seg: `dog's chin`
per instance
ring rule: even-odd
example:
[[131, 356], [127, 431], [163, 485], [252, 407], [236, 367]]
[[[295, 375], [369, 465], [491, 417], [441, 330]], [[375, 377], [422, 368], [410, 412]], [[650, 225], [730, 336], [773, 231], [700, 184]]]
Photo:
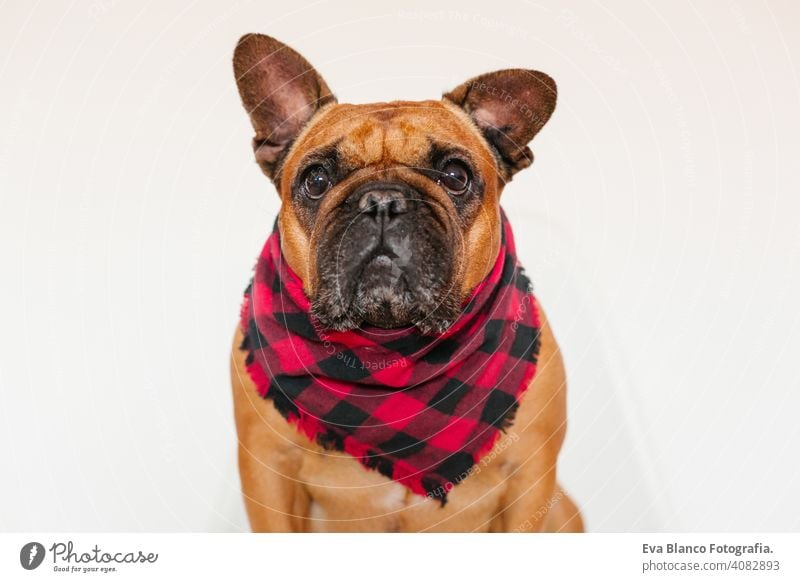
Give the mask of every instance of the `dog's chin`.
[[415, 324], [414, 303], [410, 293], [404, 286], [396, 287], [381, 285], [370, 287], [359, 286], [354, 303], [355, 310], [361, 314], [361, 318], [365, 324], [388, 329], [406, 327]]
[[361, 271], [351, 297], [342, 297], [336, 289], [321, 289], [312, 303], [312, 313], [324, 327], [338, 331], [346, 331], [366, 325], [387, 329], [407, 328], [413, 326], [426, 335], [442, 333], [450, 327], [460, 314], [458, 298], [437, 288], [429, 288], [409, 281], [407, 274], [386, 256], [380, 255], [368, 261]]

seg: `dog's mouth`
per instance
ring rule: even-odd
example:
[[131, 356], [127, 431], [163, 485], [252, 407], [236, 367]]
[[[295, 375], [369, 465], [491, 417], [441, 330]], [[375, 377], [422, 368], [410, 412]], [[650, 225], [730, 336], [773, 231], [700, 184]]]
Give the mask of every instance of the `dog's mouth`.
[[414, 314], [414, 305], [418, 303], [413, 292], [414, 286], [409, 280], [407, 267], [413, 256], [411, 249], [401, 249], [402, 256], [385, 246], [377, 249], [364, 263], [360, 271], [351, 305], [360, 311], [364, 322], [375, 326], [393, 328], [413, 324], [420, 314]]
[[325, 327], [341, 331], [357, 328], [365, 324], [383, 328], [417, 327], [424, 333], [441, 333], [459, 316], [460, 299], [454, 279], [454, 240], [429, 205], [413, 192], [400, 191], [407, 204], [401, 213], [380, 215], [364, 204], [354, 214], [340, 208], [318, 244], [317, 259], [318, 283], [311, 311]]

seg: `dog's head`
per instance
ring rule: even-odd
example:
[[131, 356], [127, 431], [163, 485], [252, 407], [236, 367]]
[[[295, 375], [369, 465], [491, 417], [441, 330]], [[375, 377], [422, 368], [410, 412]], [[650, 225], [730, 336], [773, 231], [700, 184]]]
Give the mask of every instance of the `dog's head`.
[[241, 97], [255, 130], [253, 145], [257, 162], [276, 187], [283, 201], [278, 221], [285, 260], [302, 279], [315, 315], [324, 326], [338, 330], [352, 329], [364, 323], [387, 328], [415, 325], [424, 333], [442, 332], [459, 316], [462, 303], [493, 266], [500, 244], [499, 195], [505, 183], [518, 171], [530, 165], [534, 158], [527, 144], [548, 120], [557, 102], [555, 81], [541, 72], [517, 69], [488, 73], [465, 82], [438, 100], [416, 102], [402, 101], [360, 105], [340, 104], [316, 70], [297, 52], [269, 36], [250, 34], [241, 38], [234, 52], [234, 72]]

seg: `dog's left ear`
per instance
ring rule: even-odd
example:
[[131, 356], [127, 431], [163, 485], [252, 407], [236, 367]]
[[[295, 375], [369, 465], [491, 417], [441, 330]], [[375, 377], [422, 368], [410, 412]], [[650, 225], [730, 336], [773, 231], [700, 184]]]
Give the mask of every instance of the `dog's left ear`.
[[469, 80], [447, 93], [443, 97], [466, 111], [498, 154], [500, 169], [507, 180], [516, 172], [529, 166], [533, 160], [533, 154], [527, 145], [549, 119], [556, 105], [557, 89], [554, 80], [543, 72], [521, 69], [510, 69], [488, 73]]
[[257, 161], [266, 175], [273, 179], [283, 157], [296, 137], [318, 109], [327, 104], [337, 101], [322, 77], [307, 60], [291, 48], [274, 38], [260, 34], [247, 34], [240, 39], [234, 51], [233, 66], [237, 84], [243, 104], [249, 115], [255, 132], [253, 146]]

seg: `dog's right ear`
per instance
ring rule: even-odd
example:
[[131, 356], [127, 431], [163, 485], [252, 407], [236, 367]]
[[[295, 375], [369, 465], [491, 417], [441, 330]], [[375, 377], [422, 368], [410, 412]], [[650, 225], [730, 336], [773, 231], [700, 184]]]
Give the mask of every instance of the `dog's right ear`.
[[506, 181], [517, 172], [531, 165], [534, 156], [527, 145], [550, 118], [556, 105], [557, 89], [554, 79], [541, 72], [521, 69], [507, 69], [484, 74], [469, 80], [442, 96], [447, 100], [460, 107], [468, 114], [498, 155], [500, 171]]
[[249, 115], [255, 132], [253, 143], [256, 159], [265, 174], [272, 179], [290, 145], [318, 109], [329, 103], [335, 103], [336, 99], [323, 79], [304, 57], [284, 44], [268, 36], [259, 34], [247, 34], [240, 39], [234, 52], [233, 64], [237, 85], [243, 104]]

